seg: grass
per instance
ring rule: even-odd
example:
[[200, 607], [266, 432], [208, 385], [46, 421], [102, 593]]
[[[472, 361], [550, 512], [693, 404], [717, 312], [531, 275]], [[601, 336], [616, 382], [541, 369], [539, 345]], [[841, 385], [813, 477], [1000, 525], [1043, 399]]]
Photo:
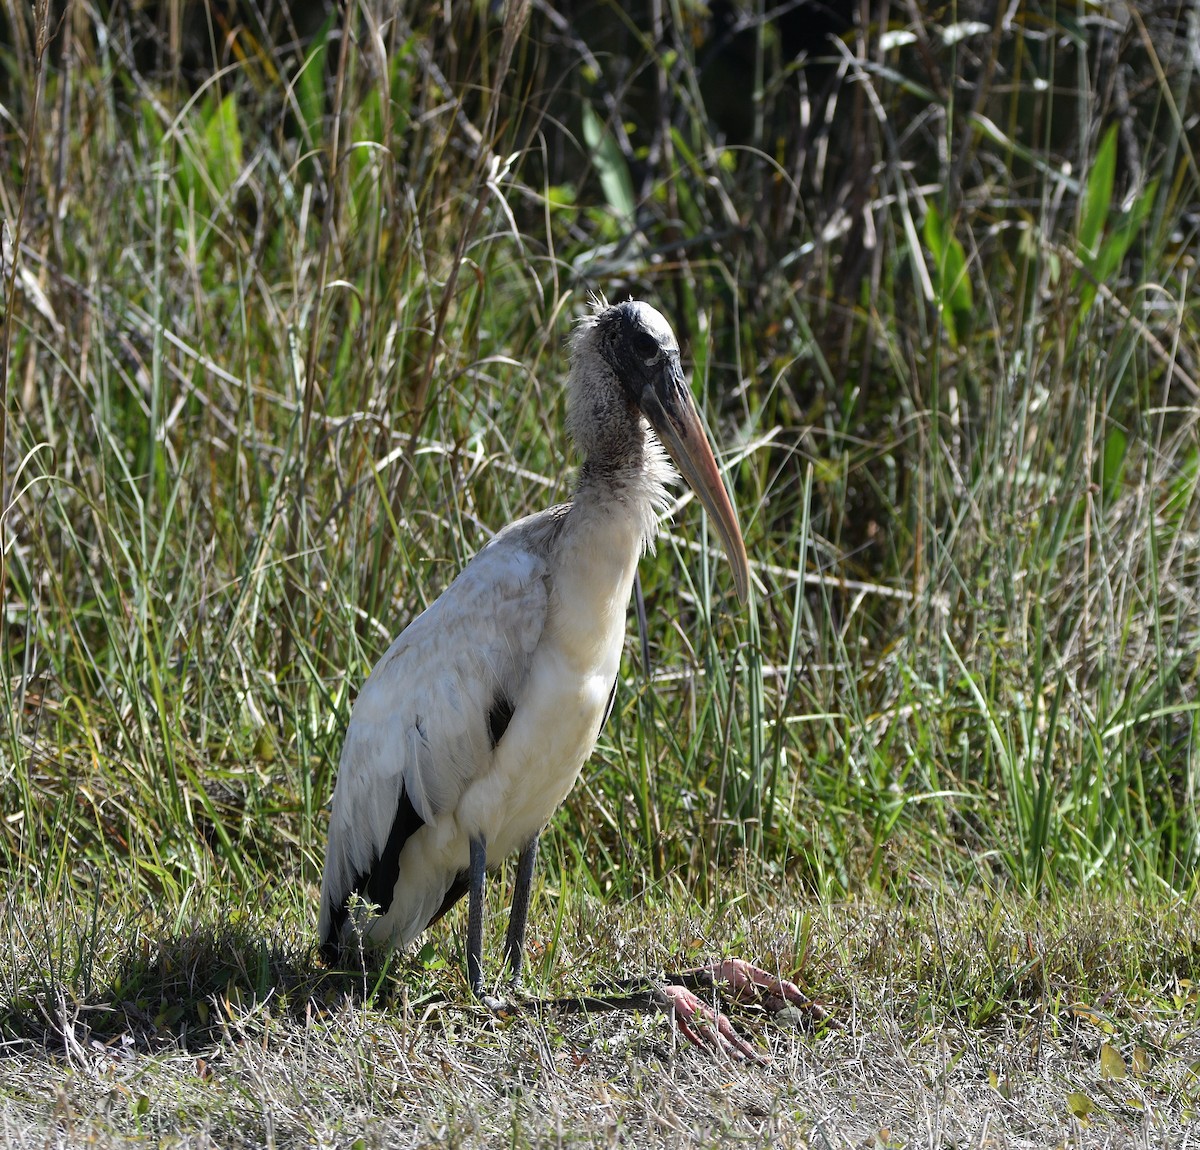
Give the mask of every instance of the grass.
[[[523, 6], [398, 16], [362, 4], [347, 38], [333, 22], [295, 42], [263, 17], [171, 38], [114, 9], [103, 36], [81, 8], [53, 28], [10, 5], [0, 68], [2, 210], [20, 258], [6, 265], [0, 444], [3, 586], [0, 855], [11, 944], [0, 960], [4, 1138], [22, 1142], [324, 1143], [764, 1140], [842, 1144], [1132, 1142], [1181, 1137], [1195, 1110], [1198, 600], [1200, 596], [1195, 77], [1186, 10], [1026, 6], [994, 30], [971, 29], [965, 10], [852, 29], [797, 62], [783, 30], [748, 9], [742, 32], [716, 52], [699, 10], [673, 7], [661, 26], [604, 9], [567, 24]], [[690, 500], [640, 571], [647, 626], [635, 623], [612, 720], [547, 840], [535, 899], [530, 983], [549, 995], [711, 954], [742, 954], [796, 976], [833, 1014], [816, 1034], [739, 1018], [776, 1056], [767, 1072], [715, 1066], [672, 1042], [661, 1019], [488, 1019], [465, 1003], [456, 914], [414, 955], [346, 983], [314, 963], [311, 936], [328, 798], [351, 701], [376, 656], [500, 525], [569, 493], [571, 453], [562, 433], [563, 337], [592, 289], [650, 299], [675, 323], [741, 511], [757, 592], [745, 612]], [[711, 86], [721, 67], [754, 79], [754, 99], [730, 110]]]
[[[1194, 972], [1198, 943], [1195, 921], [1120, 900], [1086, 910], [1066, 902], [1034, 908], [1020, 900], [926, 894], [902, 903], [772, 904], [752, 914], [736, 904], [683, 916], [670, 905], [575, 899], [563, 925], [559, 956], [580, 962], [583, 985], [625, 953], [638, 963], [677, 962], [680, 952], [733, 938], [767, 962], [801, 959], [812, 989], [839, 1008], [834, 1020], [814, 1033], [743, 1013], [738, 1023], [774, 1056], [769, 1069], [724, 1065], [677, 1044], [658, 1016], [537, 1014], [500, 1020], [469, 1004], [461, 974], [415, 963], [393, 977], [352, 985], [312, 968], [308, 936], [264, 915], [237, 919], [217, 905], [197, 931], [118, 920], [91, 927], [95, 951], [112, 957], [84, 996], [37, 994], [23, 1009], [46, 1033], [43, 1041], [12, 1042], [4, 1064], [4, 1131], [15, 1145], [35, 1134], [65, 1146], [94, 1136], [104, 1144], [166, 1141], [171, 1145], [413, 1143], [473, 1144], [625, 1141], [640, 1145], [805, 1144], [935, 1145], [946, 1139], [1000, 1145], [1172, 1143], [1186, 1135], [1198, 1107], [1195, 985], [1179, 971]], [[45, 958], [40, 939], [18, 940], [14, 961], [38, 972]], [[452, 932], [438, 927], [433, 948], [453, 948]], [[447, 989], [451, 1002], [427, 994], [431, 981]]]

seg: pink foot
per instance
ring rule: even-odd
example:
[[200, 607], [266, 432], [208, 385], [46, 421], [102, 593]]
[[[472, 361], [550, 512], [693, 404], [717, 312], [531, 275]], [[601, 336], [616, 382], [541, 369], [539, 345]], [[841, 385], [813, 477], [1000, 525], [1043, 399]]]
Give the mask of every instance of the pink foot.
[[660, 988], [660, 992], [680, 1031], [686, 1039], [698, 1048], [711, 1050], [739, 1061], [748, 1058], [764, 1064], [770, 1059], [758, 1051], [736, 1032], [726, 1016], [720, 1014], [689, 990], [679, 985], [668, 985]]
[[[758, 1004], [771, 1013], [777, 1014], [789, 1007], [804, 1011], [819, 1022], [829, 1017], [825, 1008], [805, 995], [795, 983], [775, 976], [741, 959], [727, 959], [688, 971], [677, 977], [689, 986], [728, 987], [735, 1001]], [[695, 1046], [740, 1060], [748, 1058], [763, 1063], [770, 1060], [739, 1035], [727, 1018], [683, 985], [669, 984], [658, 988], [661, 999], [684, 1037]]]
[[740, 958], [714, 962], [695, 972], [700, 975], [708, 974], [714, 985], [724, 984], [730, 987], [737, 1001], [758, 1003], [771, 1013], [778, 1013], [789, 1005], [809, 1013], [816, 1020], [824, 1020], [829, 1016], [824, 1007], [807, 996], [791, 981], [776, 977]]

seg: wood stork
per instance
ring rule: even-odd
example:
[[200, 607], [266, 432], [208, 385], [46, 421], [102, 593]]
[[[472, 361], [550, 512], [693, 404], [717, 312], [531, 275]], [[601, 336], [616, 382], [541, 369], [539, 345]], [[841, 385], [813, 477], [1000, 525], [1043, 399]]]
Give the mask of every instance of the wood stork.
[[466, 893], [469, 897], [466, 961], [471, 988], [487, 1004], [481, 958], [485, 872], [519, 852], [504, 954], [515, 981], [520, 971], [538, 837], [577, 779], [611, 706], [624, 641], [626, 612], [639, 556], [653, 544], [675, 475], [664, 448], [713, 518], [729, 558], [739, 599], [748, 595], [749, 571], [742, 535], [684, 376], [676, 339], [665, 317], [644, 302], [600, 303], [573, 332], [567, 391], [568, 427], [583, 458], [572, 500], [509, 524], [482, 548], [438, 599], [400, 634], [375, 666], [354, 704], [334, 790], [319, 923], [322, 954], [334, 962], [352, 935], [370, 943], [407, 945]]

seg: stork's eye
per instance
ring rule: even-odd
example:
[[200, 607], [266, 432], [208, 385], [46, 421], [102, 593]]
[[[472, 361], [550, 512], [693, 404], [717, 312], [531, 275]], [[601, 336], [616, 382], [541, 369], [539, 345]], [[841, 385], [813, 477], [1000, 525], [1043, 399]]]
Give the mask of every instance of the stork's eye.
[[643, 331], [635, 333], [632, 339], [633, 350], [637, 356], [648, 363], [658, 357], [660, 353], [660, 347], [658, 341], [648, 333]]

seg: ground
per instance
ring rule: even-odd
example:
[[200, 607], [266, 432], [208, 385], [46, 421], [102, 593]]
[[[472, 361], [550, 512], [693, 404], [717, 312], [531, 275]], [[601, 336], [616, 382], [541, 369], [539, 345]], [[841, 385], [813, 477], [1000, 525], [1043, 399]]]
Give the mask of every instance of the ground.
[[[810, 948], [813, 980], [839, 989], [824, 998], [830, 1017], [819, 1024], [799, 1014], [775, 1021], [753, 1007], [727, 1005], [740, 1030], [770, 1054], [764, 1065], [722, 1059], [688, 1045], [663, 1014], [630, 1012], [581, 1015], [537, 1008], [502, 1019], [458, 997], [462, 977], [439, 959], [405, 960], [365, 981], [283, 962], [286, 945], [248, 957], [243, 967], [268, 988], [252, 996], [237, 974], [208, 998], [168, 1003], [155, 1015], [132, 999], [104, 1001], [111, 987], [85, 1001], [31, 995], [25, 1036], [5, 1043], [0, 1134], [5, 1145], [327, 1146], [526, 1145], [940, 1147], [1187, 1146], [1196, 1109], [1200, 1044], [1195, 993], [1185, 978], [1172, 993], [1092, 995], [1066, 985], [1051, 962], [1022, 963], [1019, 908], [988, 943], [977, 934], [987, 911], [975, 906], [937, 921], [942, 962], [928, 965], [924, 986], [913, 982], [917, 919], [883, 909], [827, 908]], [[142, 990], [178, 971], [177, 989], [223, 974], [238, 943], [228, 938], [161, 949], [139, 973]], [[1072, 951], [1086, 977], [1104, 974], [1093, 958], [1097, 940], [1124, 912], [1113, 907], [1084, 917], [1068, 909], [1047, 932], [1060, 971]], [[987, 1000], [979, 992], [984, 968], [997, 981], [1006, 942], [1019, 971], [1046, 970], [1044, 982], [1010, 980], [1008, 998]], [[747, 932], [760, 941], [779, 917], [768, 913]], [[1152, 922], [1140, 953], [1169, 941]], [[450, 994], [427, 996], [428, 986], [446, 986]], [[1125, 940], [1114, 940], [1111, 953], [1128, 952]], [[452, 928], [436, 940], [453, 946]], [[620, 920], [610, 912], [600, 929]]]

